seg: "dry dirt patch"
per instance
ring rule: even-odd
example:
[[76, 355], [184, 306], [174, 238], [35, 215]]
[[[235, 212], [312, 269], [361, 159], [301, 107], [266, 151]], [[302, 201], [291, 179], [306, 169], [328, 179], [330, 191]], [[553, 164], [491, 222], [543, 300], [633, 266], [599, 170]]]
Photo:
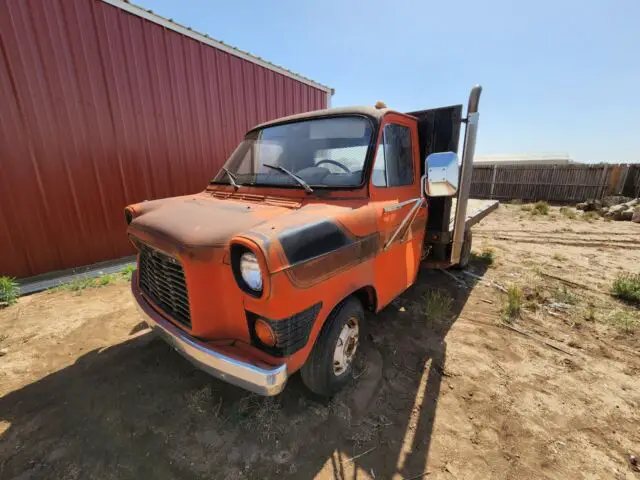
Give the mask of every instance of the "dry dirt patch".
[[[638, 270], [640, 263], [640, 225], [570, 219], [551, 207], [550, 214], [533, 217], [518, 206], [503, 206], [479, 225], [474, 232], [476, 257], [471, 270], [482, 279], [459, 274], [457, 279], [436, 271], [422, 271], [418, 283], [379, 315], [369, 317], [368, 338], [352, 386], [327, 403], [308, 394], [295, 375], [282, 395], [271, 399], [259, 398], [202, 374], [141, 327], [125, 282], [77, 292], [63, 291], [33, 295], [0, 312], [0, 416], [0, 478], [406, 478], [559, 478], [640, 478], [628, 460], [630, 454], [640, 455], [640, 355], [637, 310], [612, 298], [607, 291], [618, 272]], [[522, 314], [505, 327], [500, 315], [507, 296], [500, 290], [516, 284], [523, 292]], [[615, 318], [630, 318], [629, 328]], [[452, 298], [452, 303], [442, 302], [443, 295]]]

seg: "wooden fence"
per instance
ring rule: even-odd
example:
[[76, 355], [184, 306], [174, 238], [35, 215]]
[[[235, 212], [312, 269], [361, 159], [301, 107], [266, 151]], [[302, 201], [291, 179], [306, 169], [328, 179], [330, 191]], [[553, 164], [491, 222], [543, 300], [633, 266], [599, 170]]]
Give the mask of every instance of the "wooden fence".
[[471, 190], [471, 197], [504, 200], [519, 199], [524, 201], [541, 200], [563, 203], [580, 202], [589, 199], [599, 199], [608, 195], [624, 195], [632, 197], [640, 197], [640, 165], [624, 165], [602, 164], [594, 165], [510, 165], [474, 166]]

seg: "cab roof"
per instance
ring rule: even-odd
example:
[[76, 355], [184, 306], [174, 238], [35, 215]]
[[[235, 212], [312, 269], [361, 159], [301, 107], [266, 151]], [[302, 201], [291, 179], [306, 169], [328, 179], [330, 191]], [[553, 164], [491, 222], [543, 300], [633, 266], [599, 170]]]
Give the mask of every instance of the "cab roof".
[[276, 125], [297, 121], [334, 116], [349, 115], [363, 115], [378, 121], [387, 113], [394, 110], [387, 108], [376, 108], [372, 106], [352, 106], [348, 107], [331, 108], [302, 113], [284, 117], [260, 124], [250, 130], [260, 129]]

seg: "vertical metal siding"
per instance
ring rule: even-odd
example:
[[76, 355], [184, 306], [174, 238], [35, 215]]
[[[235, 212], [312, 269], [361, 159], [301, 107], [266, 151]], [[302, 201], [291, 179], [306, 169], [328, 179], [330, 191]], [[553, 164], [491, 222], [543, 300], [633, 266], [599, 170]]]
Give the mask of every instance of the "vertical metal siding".
[[0, 120], [0, 274], [22, 277], [123, 256], [132, 252], [124, 233], [123, 207], [129, 203], [201, 191], [250, 127], [273, 118], [326, 107], [326, 92], [218, 49], [97, 0], [0, 0], [0, 102], [3, 111]]

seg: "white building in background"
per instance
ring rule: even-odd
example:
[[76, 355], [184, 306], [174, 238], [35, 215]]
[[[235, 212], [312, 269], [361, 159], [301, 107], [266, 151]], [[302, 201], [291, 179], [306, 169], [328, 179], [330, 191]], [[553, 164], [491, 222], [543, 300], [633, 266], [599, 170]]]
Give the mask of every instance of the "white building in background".
[[474, 165], [481, 166], [504, 165], [564, 165], [576, 163], [567, 153], [549, 153], [545, 154], [507, 154], [485, 155], [474, 155]]

